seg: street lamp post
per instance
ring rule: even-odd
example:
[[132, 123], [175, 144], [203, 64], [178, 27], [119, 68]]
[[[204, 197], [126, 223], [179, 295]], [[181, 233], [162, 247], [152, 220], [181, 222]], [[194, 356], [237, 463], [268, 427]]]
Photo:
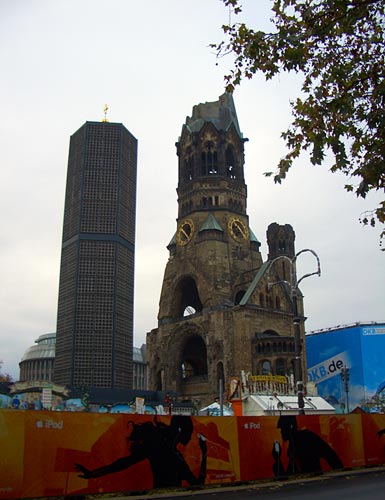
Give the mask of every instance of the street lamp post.
[[304, 400], [303, 395], [304, 389], [302, 367], [302, 350], [300, 328], [300, 320], [298, 312], [297, 291], [296, 288], [292, 294], [293, 323], [294, 329], [294, 338], [295, 360], [295, 377], [297, 388], [298, 404], [299, 410], [299, 414], [304, 414]]
[[[302, 280], [308, 277], [315, 275], [320, 276], [321, 272], [320, 265], [320, 261], [317, 254], [312, 249], [304, 249], [297, 253], [292, 259], [287, 256], [279, 256], [274, 259], [269, 267], [268, 280], [268, 289], [269, 289], [278, 284], [285, 284], [289, 286], [292, 307], [294, 336], [295, 362], [294, 371], [295, 369], [295, 379], [297, 391], [299, 414], [304, 414], [304, 387], [302, 367], [302, 348], [300, 328], [300, 323], [301, 319], [298, 312], [298, 299], [299, 285]], [[305, 252], [310, 252], [316, 258], [317, 264], [317, 270], [311, 273], [307, 273], [297, 280], [296, 263], [298, 256]], [[284, 259], [288, 261], [290, 266], [290, 281], [282, 280], [272, 283], [269, 282], [270, 272], [275, 262], [280, 259]]]

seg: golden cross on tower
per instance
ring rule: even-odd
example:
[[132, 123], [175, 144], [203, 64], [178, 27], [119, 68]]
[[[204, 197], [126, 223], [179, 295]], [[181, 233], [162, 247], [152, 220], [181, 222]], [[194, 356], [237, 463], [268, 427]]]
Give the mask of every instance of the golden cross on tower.
[[102, 121], [103, 122], [108, 122], [107, 115], [107, 113], [108, 109], [109, 109], [107, 104], [105, 104], [104, 107], [104, 117]]

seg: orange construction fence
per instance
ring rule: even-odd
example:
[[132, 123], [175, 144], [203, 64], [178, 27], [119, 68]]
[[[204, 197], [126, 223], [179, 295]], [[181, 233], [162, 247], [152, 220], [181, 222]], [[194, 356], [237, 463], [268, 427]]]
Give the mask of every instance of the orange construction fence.
[[333, 469], [362, 467], [385, 463], [385, 415], [369, 415], [363, 414], [312, 416], [216, 417], [161, 416], [9, 410], [0, 410], [0, 431], [2, 450], [0, 461], [0, 498], [8, 499], [135, 491], [199, 484], [227, 483]]

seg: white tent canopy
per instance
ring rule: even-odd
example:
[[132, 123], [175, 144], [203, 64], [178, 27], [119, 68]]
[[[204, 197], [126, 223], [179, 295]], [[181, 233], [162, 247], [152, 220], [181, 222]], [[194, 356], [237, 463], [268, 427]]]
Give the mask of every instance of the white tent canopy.
[[[208, 406], [199, 410], [199, 415], [217, 416], [221, 416], [221, 411], [220, 404], [216, 402], [214, 402]], [[223, 416], [234, 416], [234, 413], [231, 407], [232, 406], [223, 405]]]

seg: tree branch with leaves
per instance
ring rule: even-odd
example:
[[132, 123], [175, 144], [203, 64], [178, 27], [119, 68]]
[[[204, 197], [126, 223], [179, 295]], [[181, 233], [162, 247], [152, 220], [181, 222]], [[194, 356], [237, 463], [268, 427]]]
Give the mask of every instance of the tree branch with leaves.
[[4, 373], [2, 370], [3, 362], [4, 361], [0, 360], [0, 383], [11, 383], [13, 380], [10, 374], [8, 373]]
[[[245, 78], [250, 79], [257, 73], [263, 72], [267, 81], [282, 72], [294, 72], [303, 74], [302, 96], [291, 103], [292, 111], [292, 122], [282, 136], [286, 143], [287, 154], [279, 161], [276, 172], [266, 172], [266, 176], [273, 176], [275, 182], [281, 183], [301, 153], [308, 150], [312, 165], [321, 165], [328, 151], [334, 160], [330, 171], [344, 173], [349, 178], [344, 188], [363, 198], [371, 191], [385, 192], [385, 0], [274, 0], [272, 6], [273, 31], [269, 33], [252, 29], [242, 22], [223, 26], [225, 40], [213, 45], [219, 58], [232, 53], [235, 58], [233, 68], [225, 77], [226, 89], [230, 93]], [[385, 199], [376, 208], [362, 215], [361, 223], [373, 225], [385, 223]], [[238, 0], [221, 0], [237, 15], [243, 10]], [[385, 228], [381, 233], [381, 240], [385, 239]]]

